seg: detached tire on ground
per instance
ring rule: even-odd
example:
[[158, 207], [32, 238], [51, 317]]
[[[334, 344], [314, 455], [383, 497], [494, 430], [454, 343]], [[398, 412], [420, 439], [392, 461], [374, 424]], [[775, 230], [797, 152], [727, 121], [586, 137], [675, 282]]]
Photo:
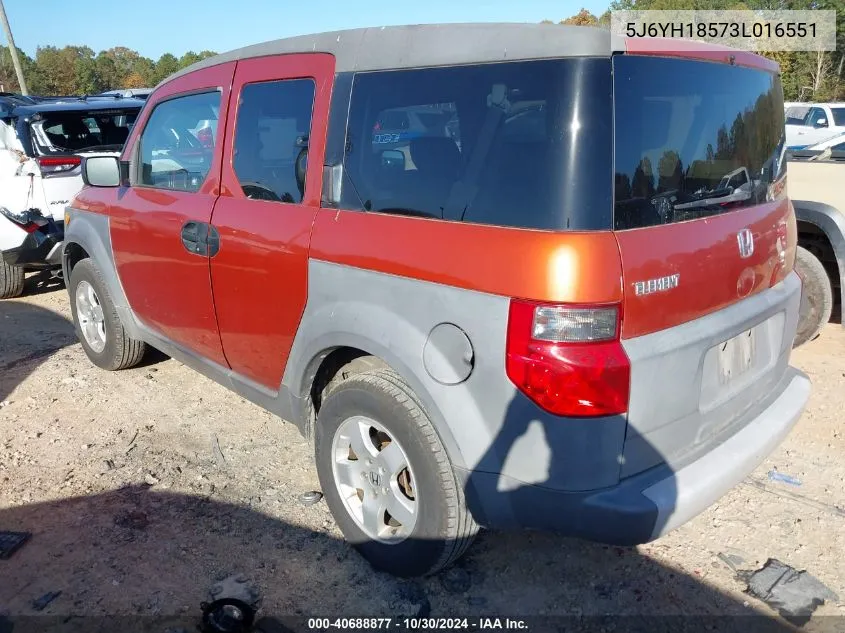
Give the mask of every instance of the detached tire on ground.
[[72, 271], [68, 285], [72, 315], [77, 335], [89, 359], [100, 368], [107, 370], [118, 370], [130, 368], [138, 364], [145, 353], [145, 343], [128, 337], [118, 315], [101, 274], [90, 259], [84, 259], [76, 264]]
[[392, 370], [381, 368], [354, 374], [330, 387], [319, 412], [314, 436], [318, 475], [326, 501], [343, 534], [376, 569], [404, 577], [422, 576], [434, 573], [454, 562], [467, 550], [478, 529], [467, 509], [462, 489], [457, 480], [446, 452], [434, 428], [410, 387]]
[[0, 299], [5, 299], [18, 297], [22, 295], [24, 287], [25, 277], [24, 270], [19, 267], [9, 265], [0, 258]]
[[833, 297], [831, 283], [823, 265], [811, 252], [800, 246], [797, 249], [795, 269], [803, 280], [803, 284], [797, 332], [794, 340], [793, 347], [797, 347], [817, 337], [822, 328], [830, 319], [833, 306]]

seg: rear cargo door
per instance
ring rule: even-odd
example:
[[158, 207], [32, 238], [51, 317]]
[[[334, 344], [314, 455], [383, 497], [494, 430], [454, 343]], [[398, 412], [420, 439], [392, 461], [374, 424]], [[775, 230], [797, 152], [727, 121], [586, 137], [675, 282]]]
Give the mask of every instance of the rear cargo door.
[[742, 425], [748, 411], [783, 374], [791, 339], [784, 304], [788, 297], [781, 283], [793, 266], [796, 234], [791, 207], [784, 194], [784, 125], [781, 87], [777, 76], [764, 70], [686, 59], [625, 55], [614, 60], [615, 120], [615, 189], [614, 222], [623, 265], [624, 296], [622, 338], [632, 364], [631, 402], [622, 477], [645, 469], [662, 460], [679, 466]]

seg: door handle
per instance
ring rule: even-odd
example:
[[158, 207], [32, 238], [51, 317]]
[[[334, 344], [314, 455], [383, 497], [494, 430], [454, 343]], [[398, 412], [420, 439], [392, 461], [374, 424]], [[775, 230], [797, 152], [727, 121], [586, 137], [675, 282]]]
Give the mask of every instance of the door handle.
[[203, 235], [203, 230], [207, 225], [204, 223], [189, 221], [181, 228], [181, 240], [183, 245], [188, 252], [202, 256], [207, 256], [207, 249]]
[[183, 225], [181, 232], [181, 240], [183, 245], [187, 251], [193, 254], [205, 257], [213, 257], [219, 252], [220, 244], [220, 238], [218, 230], [212, 225], [202, 222], [189, 221]]

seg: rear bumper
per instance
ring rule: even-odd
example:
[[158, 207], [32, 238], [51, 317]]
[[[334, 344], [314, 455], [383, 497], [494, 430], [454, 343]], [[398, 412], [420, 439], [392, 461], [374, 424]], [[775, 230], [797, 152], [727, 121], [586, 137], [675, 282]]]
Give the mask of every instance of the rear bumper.
[[63, 232], [61, 226], [51, 225], [49, 229], [36, 231], [28, 234], [20, 246], [2, 252], [2, 258], [8, 265], [19, 266], [32, 269], [48, 269], [61, 267]]
[[621, 545], [635, 545], [653, 540], [680, 526], [702, 512], [752, 472], [786, 436], [801, 416], [810, 394], [810, 382], [806, 375], [790, 367], [769, 398], [749, 415], [752, 419], [742, 428], [719, 445], [675, 472], [665, 464], [630, 477], [613, 487], [586, 493], [567, 493], [539, 486], [503, 481], [501, 475], [473, 472], [464, 474], [468, 502], [478, 521], [488, 527], [545, 529], [600, 542]]

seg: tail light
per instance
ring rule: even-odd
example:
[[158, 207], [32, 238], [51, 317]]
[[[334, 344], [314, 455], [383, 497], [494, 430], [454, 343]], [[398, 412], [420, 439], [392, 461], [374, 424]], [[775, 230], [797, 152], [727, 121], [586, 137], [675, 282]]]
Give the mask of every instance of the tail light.
[[46, 156], [36, 158], [39, 165], [42, 176], [47, 176], [67, 172], [73, 170], [81, 164], [81, 157], [77, 156]]
[[25, 212], [18, 214], [13, 213], [5, 207], [0, 206], [0, 215], [3, 215], [27, 233], [33, 233], [39, 230], [43, 226], [48, 222], [36, 211], [37, 215], [33, 214], [32, 209]]
[[572, 417], [590, 417], [620, 414], [627, 411], [630, 386], [630, 362], [619, 340], [621, 315], [619, 305], [591, 306], [553, 305], [512, 299], [510, 306], [506, 351], [506, 371], [509, 378], [522, 392], [543, 409], [556, 415]]

